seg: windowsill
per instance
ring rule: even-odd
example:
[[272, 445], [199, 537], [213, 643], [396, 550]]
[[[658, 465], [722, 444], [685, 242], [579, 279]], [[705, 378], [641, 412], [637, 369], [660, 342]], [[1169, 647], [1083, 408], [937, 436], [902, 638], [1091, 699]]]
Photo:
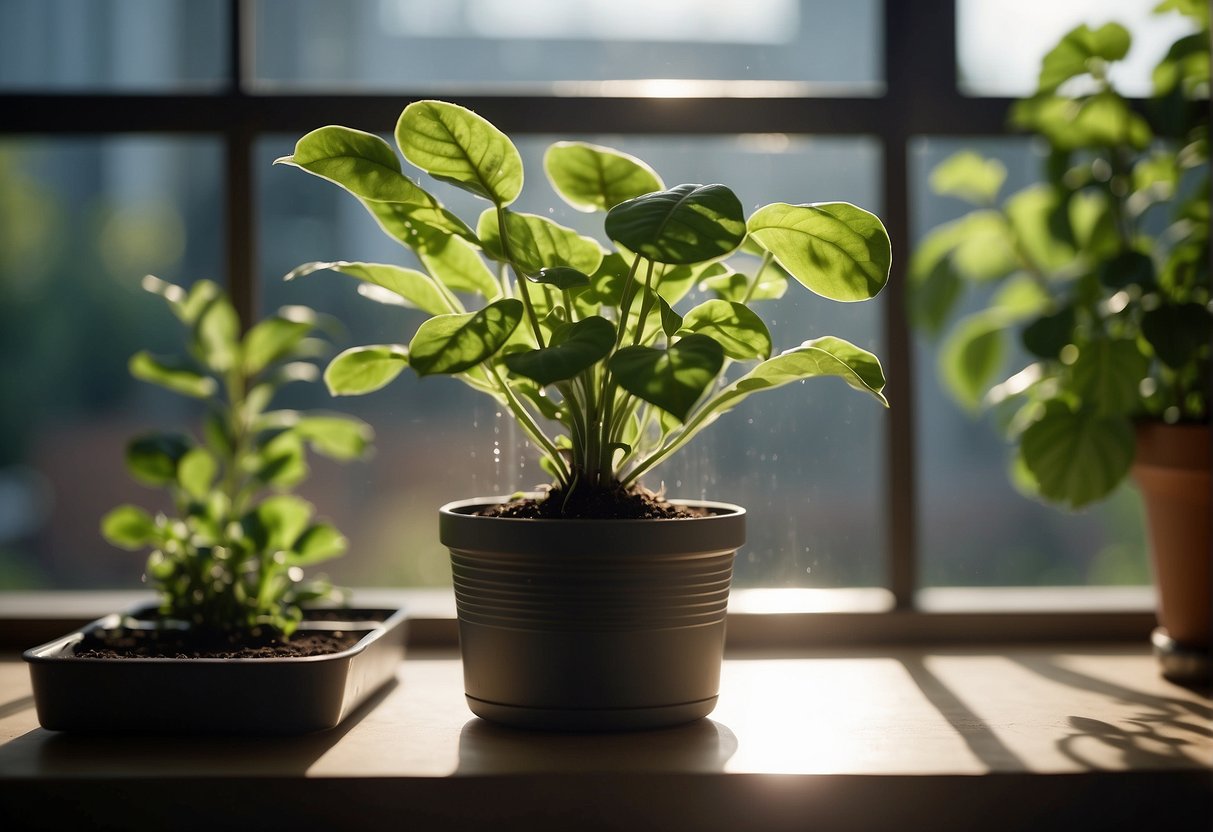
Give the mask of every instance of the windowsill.
[[[729, 649], [796, 649], [805, 647], [1052, 642], [1115, 642], [1146, 643], [1155, 622], [1151, 587], [1107, 587], [983, 588], [931, 588], [918, 593], [919, 610], [894, 610], [891, 593], [879, 588], [835, 589], [734, 589], [729, 606], [728, 643]], [[19, 651], [49, 640], [81, 624], [153, 598], [149, 592], [137, 591], [40, 591], [0, 592], [0, 650]], [[425, 589], [358, 589], [355, 594], [359, 603], [373, 606], [402, 604], [409, 610], [409, 644], [429, 648], [454, 648], [457, 644], [454, 598], [450, 588]]]
[[1066, 647], [828, 649], [771, 654], [737, 653], [724, 664], [720, 703], [709, 720], [662, 731], [597, 736], [527, 733], [498, 728], [471, 717], [463, 702], [460, 664], [454, 653], [413, 650], [390, 687], [332, 732], [296, 738], [171, 738], [57, 734], [38, 728], [25, 667], [14, 656], [0, 662], [0, 801], [7, 815], [40, 827], [227, 828], [235, 817], [243, 828], [442, 828], [618, 829], [1015, 829], [1160, 828], [1171, 818], [1182, 828], [1206, 828], [1213, 796], [1213, 701], [1161, 679], [1145, 645], [1089, 645]]

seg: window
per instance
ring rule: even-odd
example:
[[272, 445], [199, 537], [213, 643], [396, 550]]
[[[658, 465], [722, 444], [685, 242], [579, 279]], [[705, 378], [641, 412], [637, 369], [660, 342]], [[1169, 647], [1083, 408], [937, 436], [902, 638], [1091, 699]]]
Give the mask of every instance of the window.
[[[529, 168], [523, 209], [550, 205], [537, 159], [551, 139], [580, 137], [621, 147], [651, 162], [670, 182], [719, 178], [735, 186], [744, 202], [848, 200], [878, 212], [894, 240], [894, 276], [880, 300], [851, 307], [801, 295], [787, 310], [800, 331], [846, 336], [880, 355], [890, 380], [888, 412], [822, 379], [724, 417], [750, 429], [744, 447], [733, 443], [724, 421], [656, 475], [674, 492], [735, 500], [751, 509], [750, 541], [737, 567], [739, 587], [883, 587], [907, 610], [922, 586], [1144, 582], [1144, 546], [1131, 492], [1093, 514], [1071, 519], [1031, 504], [1006, 486], [1001, 449], [986, 429], [951, 410], [935, 386], [932, 353], [905, 324], [904, 266], [914, 240], [955, 210], [923, 186], [931, 165], [953, 148], [977, 143], [1003, 156], [1023, 178], [1034, 175], [1030, 146], [1005, 134], [1006, 97], [1021, 91], [982, 80], [1004, 78], [969, 47], [997, 15], [984, 2], [759, 0], [744, 5], [680, 2], [644, 4], [645, 34], [618, 25], [634, 0], [569, 4], [546, 0], [363, 0], [346, 4], [276, 0], [48, 2], [5, 0], [0, 5], [0, 103], [10, 115], [0, 127], [0, 211], [21, 221], [2, 228], [17, 241], [0, 246], [0, 316], [19, 322], [0, 333], [6, 425], [0, 471], [0, 587], [132, 586], [139, 558], [108, 549], [94, 534], [101, 512], [139, 489], [122, 480], [120, 445], [138, 427], [181, 418], [180, 406], [124, 378], [125, 357], [140, 345], [170, 347], [173, 323], [132, 285], [147, 270], [180, 281], [220, 276], [245, 312], [304, 302], [337, 315], [356, 341], [399, 340], [409, 313], [367, 304], [338, 276], [318, 275], [287, 285], [279, 279], [289, 268], [311, 259], [401, 260], [402, 252], [339, 190], [269, 163], [306, 131], [328, 122], [387, 132], [407, 100], [435, 95], [472, 106], [516, 139]], [[369, 419], [379, 434], [373, 462], [317, 469], [305, 492], [352, 537], [351, 553], [328, 568], [335, 580], [352, 585], [432, 585], [449, 580], [433, 517], [441, 501], [539, 483], [544, 479], [504, 420], [490, 439], [483, 429], [499, 420], [491, 407], [453, 382], [403, 377], [378, 395], [333, 403], [321, 389], [294, 392], [295, 404], [348, 410]], [[22, 293], [38, 278], [57, 289], [30, 312]], [[84, 457], [105, 475], [74, 476], [71, 465]], [[438, 183], [444, 200], [458, 209], [458, 196]]]

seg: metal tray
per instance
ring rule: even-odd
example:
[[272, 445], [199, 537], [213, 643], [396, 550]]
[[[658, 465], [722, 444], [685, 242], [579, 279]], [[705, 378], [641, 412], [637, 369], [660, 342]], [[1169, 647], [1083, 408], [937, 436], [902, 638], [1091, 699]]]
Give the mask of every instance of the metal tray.
[[333, 728], [393, 677], [405, 651], [405, 613], [403, 609], [355, 609], [339, 611], [350, 620], [332, 620], [333, 610], [324, 610], [325, 620], [304, 620], [298, 632], [311, 630], [365, 632], [355, 645], [343, 651], [319, 656], [260, 658], [86, 658], [73, 656], [73, 648], [91, 630], [116, 627], [123, 618], [144, 615], [155, 607], [146, 605], [124, 614], [113, 614], [22, 654], [29, 665], [37, 714], [41, 725], [48, 730], [134, 733], [299, 734]]

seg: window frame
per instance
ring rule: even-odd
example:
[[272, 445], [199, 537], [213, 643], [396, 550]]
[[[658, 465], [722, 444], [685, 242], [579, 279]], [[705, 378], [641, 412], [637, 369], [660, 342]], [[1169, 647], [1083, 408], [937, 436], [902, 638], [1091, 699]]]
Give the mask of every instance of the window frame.
[[[1007, 136], [1006, 118], [1013, 99], [961, 95], [956, 64], [956, 13], [954, 0], [884, 0], [882, 12], [883, 89], [863, 97], [768, 95], [761, 97], [722, 95], [686, 98], [614, 96], [582, 97], [535, 94], [442, 95], [483, 115], [509, 134], [608, 133], [718, 135], [722, 124], [745, 124], [746, 131], [818, 135], [861, 135], [874, 138], [882, 146], [880, 213], [892, 240], [893, 271], [884, 293], [880, 353], [886, 365], [891, 408], [886, 421], [883, 497], [886, 546], [884, 600], [853, 615], [883, 617], [884, 623], [865, 631], [893, 640], [908, 620], [934, 619], [939, 625], [914, 624], [911, 629], [924, 636], [971, 627], [987, 597], [1010, 603], [974, 632], [981, 638], [1019, 635], [1089, 637], [1136, 632], [1145, 624], [1142, 598], [1127, 605], [1117, 600], [1098, 611], [1079, 601], [1075, 612], [1062, 594], [1050, 613], [1030, 603], [1017, 613], [1014, 596], [995, 589], [953, 596], [970, 600], [942, 605], [923, 602], [924, 594], [941, 590], [920, 588], [915, 463], [914, 350], [906, 313], [906, 268], [911, 250], [909, 148], [916, 137]], [[191, 134], [221, 138], [225, 154], [223, 202], [228, 287], [242, 319], [252, 321], [257, 304], [257, 217], [253, 170], [255, 141], [265, 133], [302, 133], [317, 127], [317, 112], [328, 122], [388, 129], [408, 102], [427, 97], [416, 89], [398, 94], [309, 94], [257, 92], [251, 82], [254, 11], [252, 0], [228, 0], [228, 82], [213, 91], [177, 93], [0, 93], [0, 108], [13, 115], [0, 129], [3, 135]], [[803, 643], [818, 641], [799, 623], [805, 616], [846, 620], [850, 613], [784, 611], [776, 613], [738, 612], [733, 617], [767, 623], [740, 623], [749, 641], [787, 641], [781, 630]], [[1086, 588], [1075, 587], [1069, 598], [1098, 598]]]

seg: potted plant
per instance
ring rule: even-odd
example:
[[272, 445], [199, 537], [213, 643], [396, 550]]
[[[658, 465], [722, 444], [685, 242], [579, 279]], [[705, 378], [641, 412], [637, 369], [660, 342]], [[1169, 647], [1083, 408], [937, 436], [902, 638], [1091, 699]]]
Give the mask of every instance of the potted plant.
[[[1013, 479], [1029, 493], [1073, 510], [1101, 499], [1132, 473], [1146, 504], [1162, 628], [1154, 634], [1169, 677], [1208, 677], [1210, 640], [1210, 370], [1209, 173], [1208, 169], [1209, 15], [1207, 4], [1167, 2], [1159, 10], [1181, 10], [1195, 22], [1197, 31], [1175, 42], [1153, 72], [1154, 94], [1141, 113], [1113, 87], [1108, 70], [1130, 50], [1130, 33], [1118, 24], [1074, 28], [1043, 58], [1037, 94], [1015, 105], [1012, 122], [1042, 138], [1049, 150], [1045, 180], [999, 201], [1006, 169], [967, 150], [941, 163], [931, 175], [934, 191], [971, 202], [976, 210], [929, 233], [916, 250], [911, 267], [913, 314], [918, 325], [932, 334], [944, 329], [966, 289], [984, 302], [953, 324], [941, 348], [941, 376], [957, 399], [970, 409], [994, 408], [1014, 445]], [[1027, 360], [1006, 376], [1007, 350], [1013, 332]]]
[[343, 592], [324, 579], [305, 580], [303, 568], [342, 554], [348, 542], [332, 524], [312, 521], [313, 506], [290, 491], [306, 478], [308, 449], [341, 461], [363, 457], [372, 435], [367, 424], [347, 416], [269, 408], [277, 390], [288, 382], [314, 380], [320, 372], [311, 360], [324, 350], [315, 313], [304, 307], [287, 307], [243, 333], [233, 306], [215, 283], [200, 280], [187, 290], [149, 275], [142, 286], [165, 300], [188, 332], [189, 356], [167, 359], [139, 351], [129, 362], [134, 377], [208, 403], [200, 438], [185, 432], [156, 432], [135, 437], [126, 448], [126, 463], [136, 481], [165, 491], [167, 498], [155, 515], [133, 504], [116, 507], [103, 518], [100, 531], [112, 544], [128, 550], [150, 549], [144, 579], [158, 591], [158, 604], [110, 616], [68, 636], [27, 652], [40, 722], [50, 729], [240, 732], [298, 732], [331, 727], [391, 676], [404, 648], [401, 611], [349, 609]]
[[[404, 108], [394, 133], [404, 159], [434, 178], [474, 194], [489, 203], [473, 224], [460, 219], [406, 175], [392, 146], [375, 135], [339, 126], [324, 126], [300, 138], [292, 155], [278, 160], [336, 183], [360, 200], [386, 233], [415, 252], [422, 269], [361, 262], [307, 263], [287, 279], [326, 269], [355, 277], [370, 299], [416, 307], [430, 314], [406, 344], [378, 344], [347, 349], [328, 365], [324, 377], [335, 396], [376, 391], [409, 366], [420, 376], [448, 375], [491, 397], [519, 423], [553, 481], [535, 493], [452, 502], [440, 511], [440, 538], [451, 550], [468, 704], [480, 716], [514, 725], [578, 729], [635, 728], [689, 721], [710, 713], [716, 699], [733, 556], [744, 540], [744, 509], [730, 504], [669, 500], [641, 486], [640, 479], [749, 395], [805, 379], [832, 375], [883, 404], [884, 375], [877, 357], [843, 340], [824, 335], [775, 354], [769, 328], [751, 307], [780, 299], [790, 276], [821, 296], [845, 302], [872, 298], [888, 280], [891, 244], [877, 217], [848, 203], [770, 204], [747, 216], [734, 192], [722, 185], [665, 185], [653, 168], [624, 152], [583, 142], [557, 142], [545, 152], [544, 170], [555, 192], [579, 212], [605, 212], [602, 239], [588, 237], [539, 215], [510, 210], [523, 188], [522, 158], [508, 137], [476, 113], [445, 101], [417, 101]], [[752, 256], [749, 271], [738, 271], [735, 253]], [[688, 309], [696, 286], [707, 295]]]

